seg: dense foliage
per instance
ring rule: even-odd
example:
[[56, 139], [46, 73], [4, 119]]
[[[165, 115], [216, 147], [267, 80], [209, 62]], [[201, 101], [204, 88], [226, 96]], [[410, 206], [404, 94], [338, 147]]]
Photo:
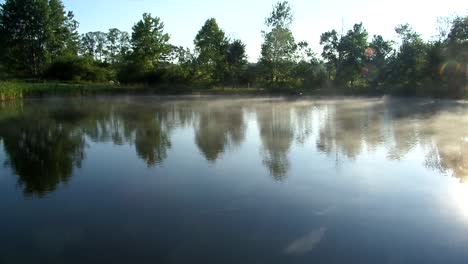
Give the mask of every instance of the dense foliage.
[[0, 79], [42, 79], [75, 82], [99, 82], [126, 83], [155, 86], [160, 85], [180, 85], [188, 87], [253, 87], [286, 90], [338, 89], [352, 93], [446, 96], [461, 97], [467, 85], [468, 43], [468, 16], [440, 20], [439, 37], [427, 42], [407, 24], [396, 26], [395, 31], [399, 38], [398, 43], [386, 40], [381, 35], [370, 36], [362, 23], [357, 23], [349, 30], [340, 34], [334, 29], [322, 34], [320, 40], [323, 50], [320, 57], [313, 53], [306, 41], [296, 42], [291, 26], [294, 21], [292, 6], [286, 1], [277, 3], [265, 21], [265, 29], [262, 33], [261, 57], [257, 63], [248, 63], [245, 44], [240, 39], [230, 39], [214, 18], [208, 19], [194, 38], [194, 50], [170, 45], [170, 35], [165, 32], [164, 23], [158, 17], [145, 13], [129, 33], [113, 28], [106, 32], [89, 32], [81, 35], [77, 34], [78, 24], [72, 12], [66, 11], [61, 0], [6, 0], [0, 7]]

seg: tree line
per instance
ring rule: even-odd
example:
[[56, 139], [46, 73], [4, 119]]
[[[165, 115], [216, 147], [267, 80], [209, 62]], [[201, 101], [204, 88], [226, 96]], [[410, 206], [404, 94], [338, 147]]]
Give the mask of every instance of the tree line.
[[379, 35], [370, 36], [362, 23], [358, 23], [346, 32], [339, 33], [334, 29], [322, 34], [319, 39], [323, 49], [320, 55], [315, 54], [305, 41], [297, 42], [291, 29], [294, 18], [291, 5], [286, 1], [278, 2], [265, 20], [265, 28], [261, 33], [263, 38], [260, 60], [256, 63], [248, 63], [245, 46], [242, 40], [229, 38], [214, 18], [208, 19], [194, 38], [194, 50], [173, 45], [161, 19], [148, 13], [143, 14], [141, 20], [135, 23], [130, 33], [113, 28], [106, 32], [90, 32], [83, 34], [78, 33], [79, 24], [71, 11], [66, 11], [61, 0], [6, 0], [0, 7], [0, 79], [14, 78], [55, 80], [77, 82], [113, 82], [158, 85], [197, 87], [213, 87], [217, 86], [252, 87], [275, 89], [302, 89], [337, 88], [352, 92], [375, 93], [390, 93], [404, 95], [427, 95], [460, 97], [467, 86], [468, 42], [468, 16], [440, 20], [438, 31], [440, 36], [427, 42], [407, 24], [399, 25], [394, 29], [400, 40], [398, 44]]

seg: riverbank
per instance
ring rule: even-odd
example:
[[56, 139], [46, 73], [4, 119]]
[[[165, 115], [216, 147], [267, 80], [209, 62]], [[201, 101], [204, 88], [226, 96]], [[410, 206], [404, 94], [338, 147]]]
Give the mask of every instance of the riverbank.
[[186, 86], [174, 85], [161, 85], [156, 87], [152, 87], [141, 85], [126, 85], [104, 84], [82, 84], [60, 83], [52, 83], [48, 82], [40, 83], [14, 82], [0, 82], [0, 101], [5, 101], [26, 98], [33, 98], [53, 96], [82, 96], [105, 95], [137, 94], [182, 95], [275, 95], [298, 95], [302, 94], [313, 95], [330, 95], [343, 94], [344, 91], [326, 89], [318, 90], [303, 90], [281, 89], [272, 90], [256, 88], [238, 88], [228, 87], [206, 88], [195, 88]]
[[45, 82], [41, 83], [33, 82], [18, 82], [0, 82], [0, 101], [12, 100], [26, 98], [31, 98], [53, 96], [81, 96], [103, 94], [120, 94], [133, 92], [138, 93], [146, 91], [145, 87], [125, 87], [109, 84], [81, 84], [61, 83]]
[[281, 95], [291, 96], [294, 95], [319, 96], [378, 96], [385, 95], [384, 91], [355, 88], [351, 88], [341, 89], [337, 88], [305, 89], [270, 89], [239, 87], [229, 87], [197, 88], [180, 85], [160, 85], [155, 87], [142, 85], [129, 85], [84, 83], [80, 84], [70, 83], [48, 82], [44, 82], [0, 81], [0, 101], [5, 101], [16, 100], [24, 98], [38, 98], [56, 96], [84, 96], [107, 95], [235, 95], [258, 96]]

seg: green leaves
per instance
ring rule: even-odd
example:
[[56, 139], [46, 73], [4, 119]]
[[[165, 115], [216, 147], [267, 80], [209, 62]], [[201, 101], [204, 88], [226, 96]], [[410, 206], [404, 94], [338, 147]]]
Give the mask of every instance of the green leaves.
[[297, 48], [293, 34], [289, 27], [293, 20], [291, 8], [288, 2], [278, 2], [269, 17], [265, 20], [265, 24], [269, 29], [263, 32], [264, 41], [262, 45], [261, 57], [260, 61], [263, 67], [264, 78], [269, 86], [275, 86], [284, 84], [286, 80], [290, 78], [290, 72]]
[[127, 32], [123, 32], [115, 28], [111, 28], [108, 33], [100, 32], [90, 32], [86, 33], [81, 36], [80, 45], [80, 53], [83, 55], [88, 56], [102, 63], [107, 63], [114, 64], [122, 62], [124, 58], [129, 52], [131, 48], [130, 43], [130, 37]]
[[268, 18], [266, 18], [265, 23], [268, 27], [274, 28], [278, 27], [287, 28], [291, 25], [294, 20], [294, 17], [292, 12], [292, 8], [289, 3], [290, 2], [284, 1], [283, 2], [279, 2], [273, 7], [273, 11], [272, 12]]
[[65, 13], [63, 4], [61, 0], [39, 0], [35, 1], [21, 0], [7, 0], [1, 5], [0, 14], [0, 34], [2, 41], [4, 59], [11, 70], [20, 76], [39, 76], [45, 69], [52, 60], [67, 53], [76, 53], [76, 33], [77, 23], [74, 19], [72, 13]]
[[240, 40], [236, 39], [230, 43], [227, 52], [226, 57], [228, 68], [228, 77], [231, 84], [235, 86], [239, 84], [239, 80], [247, 64], [246, 45]]
[[213, 18], [207, 20], [196, 36], [194, 42], [196, 55], [198, 55], [197, 60], [199, 70], [198, 75], [207, 82], [213, 84], [218, 84], [223, 81], [227, 71], [227, 55], [229, 47], [229, 42], [225, 35], [224, 31], [220, 29], [215, 19]]
[[145, 13], [142, 20], [141, 20], [134, 25], [131, 39], [131, 43], [133, 50], [132, 56], [136, 63], [143, 64], [145, 69], [150, 70], [155, 68], [171, 51], [169, 43], [170, 37], [167, 33], [164, 33], [164, 23], [162, 23], [158, 17], [152, 17], [151, 14]]

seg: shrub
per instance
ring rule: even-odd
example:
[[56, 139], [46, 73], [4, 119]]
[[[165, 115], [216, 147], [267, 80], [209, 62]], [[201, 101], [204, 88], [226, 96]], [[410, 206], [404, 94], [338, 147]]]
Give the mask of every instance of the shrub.
[[105, 82], [109, 81], [113, 79], [113, 71], [104, 65], [100, 65], [91, 58], [87, 57], [69, 56], [65, 56], [58, 59], [51, 63], [46, 72], [44, 77], [48, 79], [58, 80], [62, 81], [85, 82]]
[[122, 64], [119, 68], [117, 74], [117, 78], [119, 82], [126, 83], [146, 83], [145, 78], [145, 70], [143, 66], [139, 64], [131, 62], [128, 63], [124, 64]]

